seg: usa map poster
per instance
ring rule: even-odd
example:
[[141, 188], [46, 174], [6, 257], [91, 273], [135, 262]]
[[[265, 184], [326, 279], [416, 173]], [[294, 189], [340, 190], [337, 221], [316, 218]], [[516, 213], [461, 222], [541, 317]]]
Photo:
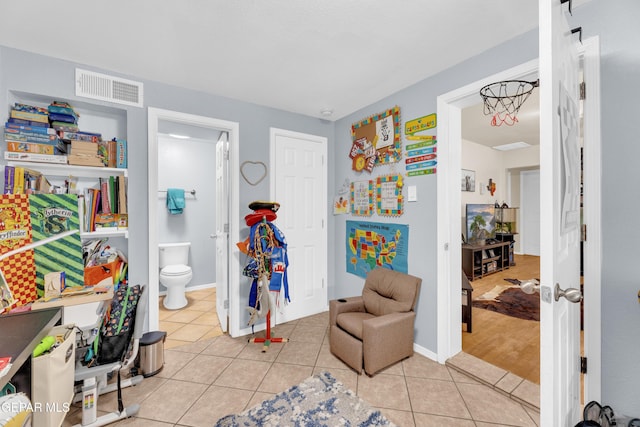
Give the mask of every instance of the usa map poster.
[[384, 267], [408, 274], [408, 237], [409, 229], [408, 225], [385, 223], [379, 223], [359, 221], [346, 221], [346, 271], [364, 278], [368, 272], [378, 267]]

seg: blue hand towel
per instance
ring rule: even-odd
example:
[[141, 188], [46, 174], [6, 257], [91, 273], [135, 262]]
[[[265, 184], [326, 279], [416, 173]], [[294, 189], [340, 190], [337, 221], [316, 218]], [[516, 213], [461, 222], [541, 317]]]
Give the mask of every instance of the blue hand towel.
[[185, 205], [184, 189], [170, 188], [167, 191], [167, 207], [170, 214], [182, 214]]

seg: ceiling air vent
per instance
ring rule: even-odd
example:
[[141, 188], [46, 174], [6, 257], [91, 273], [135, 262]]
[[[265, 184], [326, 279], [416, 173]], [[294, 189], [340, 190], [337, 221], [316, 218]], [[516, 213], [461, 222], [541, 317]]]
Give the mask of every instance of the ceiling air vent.
[[142, 83], [98, 73], [80, 69], [76, 69], [75, 85], [77, 96], [105, 101], [132, 106], [143, 107], [143, 85]]

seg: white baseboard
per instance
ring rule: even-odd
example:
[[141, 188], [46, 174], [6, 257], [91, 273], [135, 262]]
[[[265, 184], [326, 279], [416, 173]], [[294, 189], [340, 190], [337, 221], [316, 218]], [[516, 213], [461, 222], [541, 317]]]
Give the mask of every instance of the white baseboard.
[[437, 354], [419, 345], [414, 342], [414, 343], [413, 347], [415, 352], [424, 356], [434, 361], [438, 360]]
[[[216, 288], [216, 283], [208, 283], [210, 284], [205, 284], [193, 286], [189, 286], [185, 288], [187, 293], [193, 291], [201, 290], [205, 289]], [[167, 294], [166, 288], [165, 290], [159, 292], [159, 296], [163, 296]]]

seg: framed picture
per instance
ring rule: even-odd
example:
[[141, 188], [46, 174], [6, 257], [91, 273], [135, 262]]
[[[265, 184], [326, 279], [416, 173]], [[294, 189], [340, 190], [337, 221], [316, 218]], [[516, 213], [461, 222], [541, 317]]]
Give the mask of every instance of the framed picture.
[[377, 214], [384, 216], [398, 216], [402, 215], [403, 211], [402, 180], [401, 175], [392, 175], [388, 176], [381, 176], [376, 179], [376, 198]]
[[464, 169], [462, 169], [461, 174], [461, 191], [475, 192], [475, 171]]
[[351, 182], [349, 203], [352, 215], [366, 216], [370, 216], [373, 214], [374, 206], [373, 198], [374, 190], [374, 181], [370, 180], [365, 181]]

